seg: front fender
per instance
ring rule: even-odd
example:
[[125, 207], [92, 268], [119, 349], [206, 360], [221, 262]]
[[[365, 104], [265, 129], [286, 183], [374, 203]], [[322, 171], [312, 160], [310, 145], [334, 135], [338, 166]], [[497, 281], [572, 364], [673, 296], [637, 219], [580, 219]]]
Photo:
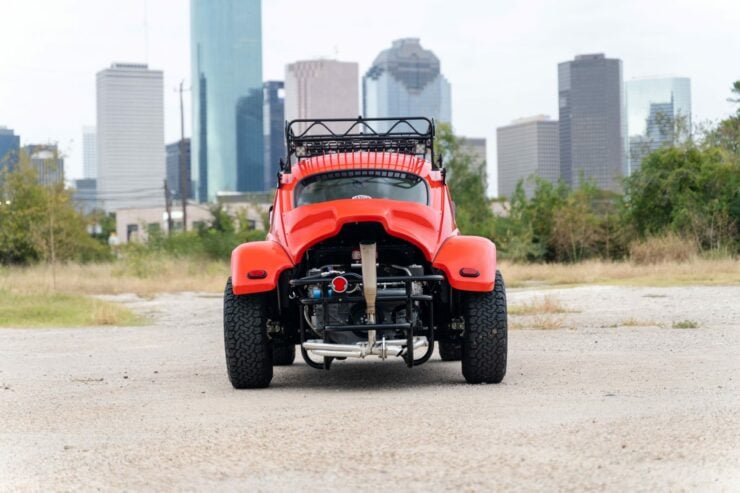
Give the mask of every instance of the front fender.
[[[231, 257], [232, 292], [237, 295], [248, 294], [271, 291], [277, 286], [279, 276], [286, 269], [293, 268], [293, 263], [281, 245], [276, 242], [269, 240], [265, 241], [258, 241], [241, 244], [233, 250]], [[258, 270], [265, 271], [266, 275], [263, 279], [248, 279], [248, 272]]]
[[[464, 291], [491, 292], [494, 287], [496, 271], [496, 248], [494, 243], [484, 237], [458, 235], [449, 237], [438, 250], [433, 261], [432, 266], [444, 272], [450, 285], [455, 289]], [[462, 268], [469, 268], [476, 269], [480, 274], [476, 277], [466, 277], [461, 274]]]

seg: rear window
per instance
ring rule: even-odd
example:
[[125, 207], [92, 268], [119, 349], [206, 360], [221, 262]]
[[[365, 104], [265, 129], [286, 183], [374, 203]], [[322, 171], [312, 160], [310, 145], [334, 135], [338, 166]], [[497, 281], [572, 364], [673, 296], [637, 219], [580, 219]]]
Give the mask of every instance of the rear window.
[[358, 199], [379, 198], [418, 203], [428, 205], [428, 189], [425, 181], [417, 175], [409, 173], [389, 170], [345, 170], [314, 175], [307, 177], [297, 185], [295, 193], [296, 206], [304, 205], [343, 199]]

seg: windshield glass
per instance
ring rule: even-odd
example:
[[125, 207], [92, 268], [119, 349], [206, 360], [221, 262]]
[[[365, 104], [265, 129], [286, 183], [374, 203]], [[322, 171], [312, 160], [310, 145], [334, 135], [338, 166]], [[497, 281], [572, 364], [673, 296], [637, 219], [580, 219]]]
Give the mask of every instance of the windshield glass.
[[363, 199], [380, 198], [420, 203], [428, 206], [428, 192], [426, 184], [422, 178], [416, 175], [404, 172], [385, 170], [347, 170], [309, 176], [298, 184], [295, 193], [297, 206], [343, 199]]

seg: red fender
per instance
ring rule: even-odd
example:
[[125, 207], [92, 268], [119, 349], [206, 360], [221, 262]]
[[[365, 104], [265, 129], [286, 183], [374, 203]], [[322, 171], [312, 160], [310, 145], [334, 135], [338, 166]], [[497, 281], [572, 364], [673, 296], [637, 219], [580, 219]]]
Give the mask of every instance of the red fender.
[[[279, 276], [281, 272], [294, 266], [288, 255], [282, 246], [276, 242], [269, 240], [265, 241], [258, 241], [241, 244], [233, 250], [231, 260], [232, 292], [237, 295], [248, 294], [271, 291], [276, 288]], [[255, 271], [264, 271], [264, 278], [260, 275], [249, 278], [248, 274]]]
[[[442, 245], [436, 254], [432, 264], [434, 268], [442, 270], [445, 274], [450, 285], [455, 289], [464, 291], [491, 292], [494, 287], [496, 271], [496, 249], [495, 244], [486, 238], [474, 236], [465, 236], [460, 235], [449, 237]], [[474, 277], [463, 276], [460, 271], [465, 268], [477, 271], [478, 275]]]

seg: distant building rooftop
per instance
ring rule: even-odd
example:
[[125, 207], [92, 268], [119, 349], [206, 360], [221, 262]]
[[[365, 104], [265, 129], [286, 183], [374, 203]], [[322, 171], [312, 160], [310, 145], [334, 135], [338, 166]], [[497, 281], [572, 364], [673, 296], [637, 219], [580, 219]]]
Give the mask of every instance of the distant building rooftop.
[[140, 69], [144, 70], [148, 69], [148, 64], [142, 63], [127, 63], [115, 62], [111, 64], [111, 69]]
[[575, 60], [588, 60], [605, 59], [605, 55], [602, 53], [598, 53], [596, 54], [587, 54], [577, 55], [575, 56]]
[[531, 116], [519, 118], [512, 120], [510, 125], [516, 125], [535, 122], [544, 121], [552, 121], [549, 115], [538, 114]]

